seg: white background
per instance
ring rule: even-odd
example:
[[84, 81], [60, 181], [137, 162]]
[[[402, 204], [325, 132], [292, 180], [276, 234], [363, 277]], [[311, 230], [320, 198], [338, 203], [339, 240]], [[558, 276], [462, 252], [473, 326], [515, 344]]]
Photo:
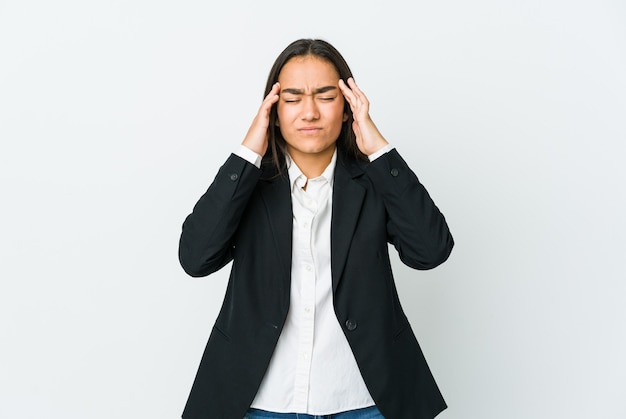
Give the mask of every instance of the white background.
[[372, 103], [371, 114], [381, 130], [412, 166], [447, 218], [457, 244], [449, 261], [432, 271], [418, 273], [393, 260], [401, 299], [449, 407], [441, 419], [626, 419], [626, 307], [624, 153], [626, 134], [626, 4], [621, 0], [493, 0], [246, 2], [116, 0], [0, 1], [0, 417], [10, 419], [170, 419], [180, 417], [213, 321], [221, 304], [229, 269], [203, 279], [188, 278], [177, 263], [177, 247], [181, 224], [226, 157], [243, 138], [261, 100], [267, 74], [274, 59], [287, 44], [300, 37], [320, 37], [333, 43], [344, 55]]

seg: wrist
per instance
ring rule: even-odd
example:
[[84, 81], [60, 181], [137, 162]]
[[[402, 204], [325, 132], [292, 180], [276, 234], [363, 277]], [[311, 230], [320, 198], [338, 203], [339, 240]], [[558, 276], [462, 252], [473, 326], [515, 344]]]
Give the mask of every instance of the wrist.
[[372, 162], [390, 151], [395, 148], [392, 145], [387, 143], [387, 144], [373, 153], [368, 155], [368, 158], [370, 162]]

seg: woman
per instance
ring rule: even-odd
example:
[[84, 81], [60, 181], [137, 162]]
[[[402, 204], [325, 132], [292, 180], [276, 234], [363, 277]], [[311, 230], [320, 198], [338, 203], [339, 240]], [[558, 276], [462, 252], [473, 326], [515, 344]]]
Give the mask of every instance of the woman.
[[181, 265], [191, 276], [206, 276], [233, 262], [225, 299], [207, 344], [183, 417], [209, 419], [325, 417], [340, 419], [431, 419], [446, 407], [400, 304], [392, 276], [387, 244], [392, 242], [404, 263], [416, 269], [431, 269], [447, 260], [454, 243], [444, 218], [418, 180], [395, 149], [388, 144], [369, 116], [369, 101], [355, 83], [346, 61], [333, 46], [322, 40], [301, 39], [290, 44], [277, 58], [268, 77], [264, 100], [240, 148], [229, 157], [183, 224], [179, 253]]

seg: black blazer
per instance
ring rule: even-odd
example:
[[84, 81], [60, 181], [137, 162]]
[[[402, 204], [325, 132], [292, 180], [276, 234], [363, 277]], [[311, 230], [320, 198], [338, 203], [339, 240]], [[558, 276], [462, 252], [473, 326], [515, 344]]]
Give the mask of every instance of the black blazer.
[[[444, 218], [414, 174], [396, 151], [391, 151], [369, 164], [348, 159], [339, 152], [334, 178], [331, 230], [331, 262], [334, 309], [370, 394], [386, 419], [431, 419], [446, 407], [399, 301], [392, 274], [388, 251], [388, 242], [393, 244], [404, 264], [417, 269], [431, 269], [445, 261], [452, 250], [453, 240]], [[253, 400], [266, 370], [285, 321], [290, 304], [292, 212], [288, 175], [274, 177], [237, 156], [232, 154], [219, 171], [214, 181], [184, 222], [179, 247], [180, 263], [189, 275], [197, 277], [209, 275], [233, 260], [232, 268], [223, 304], [210, 336], [183, 414], [185, 419], [241, 419]]]

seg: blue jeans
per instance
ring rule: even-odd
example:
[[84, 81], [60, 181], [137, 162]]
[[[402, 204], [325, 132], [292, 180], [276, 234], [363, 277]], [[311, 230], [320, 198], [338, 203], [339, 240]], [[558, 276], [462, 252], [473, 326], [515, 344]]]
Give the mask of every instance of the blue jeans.
[[328, 415], [321, 415], [321, 416], [293, 413], [277, 413], [269, 412], [257, 409], [249, 409], [243, 419], [385, 419], [375, 406], [370, 407], [354, 410]]

